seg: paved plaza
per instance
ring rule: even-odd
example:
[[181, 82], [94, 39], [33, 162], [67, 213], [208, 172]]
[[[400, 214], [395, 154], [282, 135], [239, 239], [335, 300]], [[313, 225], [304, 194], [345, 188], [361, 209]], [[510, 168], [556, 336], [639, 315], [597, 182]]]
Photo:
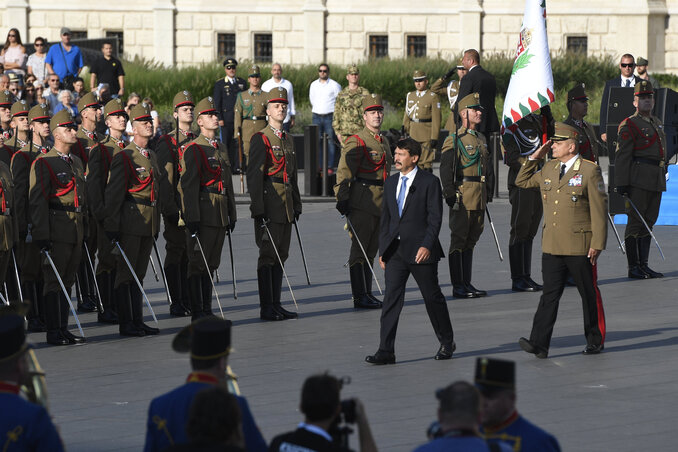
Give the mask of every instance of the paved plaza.
[[[286, 268], [299, 305], [299, 320], [265, 323], [259, 320], [256, 272], [257, 250], [245, 197], [238, 206], [239, 219], [234, 237], [238, 299], [233, 300], [227, 247], [223, 250], [218, 289], [225, 316], [234, 322], [231, 366], [239, 377], [239, 384], [267, 441], [280, 432], [293, 429], [303, 417], [298, 410], [300, 388], [307, 375], [327, 371], [353, 380], [342, 392], [343, 398], [358, 397], [364, 402], [377, 444], [382, 451], [409, 451], [426, 440], [425, 432], [436, 413], [435, 389], [460, 379], [472, 380], [476, 357], [490, 356], [517, 361], [518, 411], [557, 437], [565, 451], [598, 451], [675, 450], [675, 408], [678, 404], [678, 281], [676, 227], [660, 226], [654, 228], [667, 259], [663, 262], [653, 244], [650, 259], [651, 268], [665, 273], [663, 280], [630, 281], [626, 277], [626, 262], [610, 230], [607, 249], [599, 259], [599, 280], [607, 322], [606, 350], [599, 356], [585, 356], [581, 301], [575, 287], [564, 290], [549, 359], [541, 361], [519, 349], [517, 339], [528, 334], [540, 294], [511, 293], [508, 257], [509, 205], [505, 194], [490, 205], [506, 261], [499, 261], [488, 223], [476, 250], [473, 284], [488, 291], [488, 297], [474, 300], [452, 300], [447, 260], [440, 261], [440, 280], [451, 313], [457, 350], [452, 361], [433, 361], [438, 346], [414, 280], [410, 281], [396, 343], [396, 366], [374, 366], [364, 363], [365, 356], [376, 351], [378, 345], [379, 311], [357, 311], [352, 308], [346, 263], [349, 241], [333, 202], [306, 202], [300, 221], [312, 285], [307, 285], [295, 237]], [[163, 283], [156, 282], [150, 269], [144, 282], [161, 328], [159, 337], [119, 338], [116, 326], [98, 325], [95, 314], [80, 315], [88, 342], [83, 346], [46, 347], [43, 333], [29, 335], [47, 377], [51, 413], [69, 451], [141, 450], [144, 442], [146, 414], [150, 399], [182, 384], [189, 371], [188, 356], [171, 351], [172, 336], [189, 322], [187, 318], [170, 318]], [[539, 238], [534, 248], [533, 277], [541, 283]], [[450, 243], [446, 209], [440, 237], [445, 251]], [[283, 305], [293, 310], [289, 291], [283, 289]], [[376, 270], [383, 288], [383, 271]], [[357, 432], [350, 440], [357, 449]], [[146, 308], [146, 321], [153, 323]]]

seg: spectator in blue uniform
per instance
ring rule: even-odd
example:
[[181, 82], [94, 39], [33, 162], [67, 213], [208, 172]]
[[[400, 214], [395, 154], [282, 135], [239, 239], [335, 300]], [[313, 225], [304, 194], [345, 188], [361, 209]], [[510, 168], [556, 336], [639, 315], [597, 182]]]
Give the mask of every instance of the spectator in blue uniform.
[[482, 395], [482, 419], [483, 433], [488, 442], [503, 442], [509, 444], [514, 452], [557, 452], [561, 451], [557, 438], [523, 418], [516, 410], [515, 363], [511, 361], [482, 357], [477, 359], [475, 373], [475, 383]]
[[[192, 370], [184, 385], [152, 400], [148, 413], [145, 452], [161, 451], [173, 445], [184, 444], [189, 441], [186, 430], [191, 404], [197, 393], [211, 385], [227, 386], [227, 359], [230, 352], [231, 334], [231, 322], [214, 317], [205, 317], [194, 322], [179, 332], [173, 342], [174, 350], [180, 352], [190, 352]], [[242, 425], [246, 449], [250, 452], [263, 452], [267, 450], [267, 446], [254, 420], [245, 397], [236, 396], [242, 417]]]
[[25, 451], [40, 451], [59, 452], [64, 450], [61, 440], [45, 408], [41, 406], [28, 401], [20, 395], [20, 384], [28, 378], [28, 366], [26, 355], [28, 348], [24, 326], [24, 317], [14, 313], [6, 314], [0, 313], [0, 444], [2, 452]]

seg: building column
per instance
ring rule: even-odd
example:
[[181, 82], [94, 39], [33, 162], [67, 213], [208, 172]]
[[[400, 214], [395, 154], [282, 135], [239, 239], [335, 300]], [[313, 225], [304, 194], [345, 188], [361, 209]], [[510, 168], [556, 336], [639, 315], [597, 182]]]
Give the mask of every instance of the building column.
[[[324, 61], [326, 57], [325, 45], [326, 39], [326, 24], [325, 17], [327, 13], [326, 0], [306, 0], [302, 9], [304, 20], [304, 59], [303, 63], [318, 63]], [[302, 63], [298, 61], [292, 61], [295, 63]]]
[[30, 42], [28, 32], [28, 2], [25, 0], [17, 0], [15, 1], [10, 1], [6, 2], [6, 12], [5, 16], [7, 28], [17, 28], [21, 35], [23, 42]]
[[459, 47], [463, 50], [474, 48], [482, 54], [482, 17], [483, 11], [482, 4], [482, 0], [459, 0], [459, 11], [460, 35]]
[[175, 20], [176, 6], [174, 0], [156, 0], [153, 6], [154, 34], [154, 43], [155, 57], [157, 61], [168, 66], [172, 66], [176, 64], [175, 46], [176, 37]]

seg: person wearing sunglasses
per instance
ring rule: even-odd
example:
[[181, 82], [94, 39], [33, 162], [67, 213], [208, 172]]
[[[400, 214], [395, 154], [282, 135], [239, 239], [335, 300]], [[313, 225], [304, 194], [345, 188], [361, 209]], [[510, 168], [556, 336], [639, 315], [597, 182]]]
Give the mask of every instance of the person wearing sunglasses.
[[28, 57], [27, 64], [27, 73], [34, 76], [39, 81], [43, 84], [46, 82], [46, 77], [47, 75], [45, 62], [47, 47], [45, 39], [41, 37], [37, 37], [34, 41], [34, 46], [35, 52]]
[[21, 38], [18, 29], [12, 28], [8, 33], [6, 41], [0, 55], [4, 61], [5, 71], [19, 75], [23, 77], [25, 74], [27, 56], [26, 58], [25, 48], [22, 44]]
[[607, 137], [606, 128], [608, 123], [607, 118], [609, 99], [610, 88], [615, 87], [619, 87], [634, 88], [636, 83], [641, 81], [641, 79], [634, 75], [635, 63], [634, 55], [628, 54], [624, 54], [621, 58], [619, 67], [620, 69], [620, 76], [607, 81], [602, 96], [600, 111], [600, 127], [601, 139], [605, 142], [607, 142]]
[[219, 118], [219, 125], [221, 128], [221, 140], [226, 146], [228, 150], [228, 154], [232, 167], [233, 174], [240, 174], [241, 170], [239, 163], [237, 146], [234, 142], [234, 117], [235, 105], [239, 92], [247, 90], [247, 81], [236, 75], [236, 71], [238, 63], [235, 58], [226, 58], [223, 63], [225, 73], [225, 77], [217, 80], [214, 86], [213, 95], [214, 102]]
[[328, 155], [327, 165], [329, 174], [332, 174], [335, 166], [335, 135], [332, 126], [336, 99], [342, 88], [340, 84], [330, 78], [330, 68], [326, 63], [322, 63], [318, 68], [319, 77], [311, 83], [309, 91], [309, 98], [312, 108], [312, 123], [318, 125], [318, 130], [319, 138], [317, 167], [320, 168], [322, 161], [322, 136], [324, 132], [328, 137], [327, 145]]

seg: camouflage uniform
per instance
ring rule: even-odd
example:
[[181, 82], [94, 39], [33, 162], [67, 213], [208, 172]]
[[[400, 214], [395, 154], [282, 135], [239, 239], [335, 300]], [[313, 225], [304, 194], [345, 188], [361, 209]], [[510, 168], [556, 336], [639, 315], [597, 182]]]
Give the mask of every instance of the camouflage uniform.
[[358, 133], [364, 128], [362, 103], [364, 97], [368, 95], [369, 91], [365, 87], [360, 87], [356, 90], [351, 90], [346, 86], [337, 96], [336, 100], [332, 126], [336, 134], [341, 135], [344, 141], [342, 146], [349, 137]]

